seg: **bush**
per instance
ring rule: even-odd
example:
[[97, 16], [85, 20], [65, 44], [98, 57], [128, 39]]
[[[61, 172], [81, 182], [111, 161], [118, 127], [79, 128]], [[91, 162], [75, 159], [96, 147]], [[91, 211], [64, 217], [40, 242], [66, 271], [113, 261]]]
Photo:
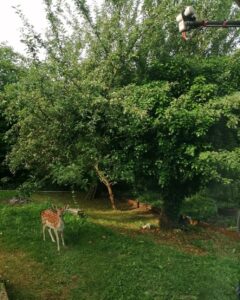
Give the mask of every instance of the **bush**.
[[38, 190], [39, 186], [38, 182], [32, 181], [28, 180], [30, 181], [26, 181], [19, 186], [17, 190], [17, 196], [20, 198], [30, 198], [31, 195], [37, 190]]
[[146, 192], [148, 193], [144, 193], [138, 196], [137, 198], [139, 202], [144, 203], [151, 205], [155, 207], [161, 208], [163, 201], [161, 199], [161, 195], [159, 193], [151, 192]]
[[212, 198], [202, 194], [198, 193], [193, 196], [186, 198], [183, 204], [181, 212], [192, 217], [200, 220], [204, 220], [210, 217], [217, 215], [217, 207], [216, 203]]

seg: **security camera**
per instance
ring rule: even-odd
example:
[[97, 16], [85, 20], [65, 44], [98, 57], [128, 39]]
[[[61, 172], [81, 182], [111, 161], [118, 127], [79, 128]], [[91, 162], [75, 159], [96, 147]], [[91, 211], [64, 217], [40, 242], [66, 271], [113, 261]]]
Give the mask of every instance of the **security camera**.
[[187, 6], [176, 18], [177, 24], [178, 22], [179, 32], [184, 32], [188, 30], [189, 30], [188, 25], [187, 27], [186, 22], [191, 21], [196, 21], [196, 17], [194, 8], [191, 6]]

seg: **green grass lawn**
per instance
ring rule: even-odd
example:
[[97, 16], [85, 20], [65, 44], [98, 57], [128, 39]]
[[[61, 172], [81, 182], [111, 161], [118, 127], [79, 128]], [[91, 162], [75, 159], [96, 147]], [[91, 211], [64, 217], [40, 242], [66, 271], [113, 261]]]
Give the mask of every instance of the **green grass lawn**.
[[56, 244], [52, 243], [48, 235], [46, 243], [42, 240], [40, 220], [40, 211], [49, 205], [49, 201], [59, 202], [68, 202], [67, 196], [45, 195], [38, 194], [34, 196], [34, 203], [12, 208], [4, 203], [0, 204], [0, 276], [5, 279], [10, 300], [44, 299], [49, 300], [67, 299], [99, 300], [103, 299], [116, 300], [123, 300], [192, 299], [227, 300], [236, 299], [235, 289], [240, 275], [239, 254], [239, 240], [208, 229], [198, 228], [185, 232], [181, 231], [163, 232], [156, 230], [150, 230], [143, 232], [139, 229], [142, 224], [148, 223], [157, 224], [156, 218], [149, 214], [134, 210], [112, 212], [107, 202], [99, 200], [88, 202], [80, 202], [88, 215], [88, 219], [78, 219], [70, 215], [65, 215], [65, 238], [67, 246], [58, 253]]

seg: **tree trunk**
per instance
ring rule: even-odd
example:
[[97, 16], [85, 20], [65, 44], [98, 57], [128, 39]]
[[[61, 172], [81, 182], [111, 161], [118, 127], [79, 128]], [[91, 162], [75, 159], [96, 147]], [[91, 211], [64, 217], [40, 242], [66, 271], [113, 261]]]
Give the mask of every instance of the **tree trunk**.
[[172, 196], [171, 198], [169, 197], [165, 198], [163, 206], [163, 208], [161, 211], [159, 222], [159, 225], [161, 229], [165, 229], [165, 230], [177, 228], [179, 227], [179, 219], [180, 211], [182, 203], [182, 200], [176, 197]]
[[111, 203], [112, 209], [116, 210], [115, 200], [111, 185], [107, 179], [106, 182], [102, 182], [106, 185], [108, 191], [109, 197]]
[[160, 215], [159, 222], [159, 227], [164, 230], [168, 230], [173, 229], [178, 227], [178, 222], [170, 217], [164, 210], [162, 210]]
[[108, 191], [109, 197], [111, 203], [112, 209], [116, 210], [117, 209], [116, 207], [114, 195], [112, 189], [111, 183], [106, 176], [103, 171], [99, 170], [98, 165], [95, 165], [95, 169], [98, 176], [100, 180], [106, 187]]

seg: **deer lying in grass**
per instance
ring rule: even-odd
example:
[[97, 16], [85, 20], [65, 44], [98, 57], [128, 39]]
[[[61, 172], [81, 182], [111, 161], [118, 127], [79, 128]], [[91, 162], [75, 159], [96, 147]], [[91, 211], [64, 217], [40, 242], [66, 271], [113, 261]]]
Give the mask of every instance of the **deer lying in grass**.
[[48, 231], [51, 238], [52, 242], [56, 242], [52, 234], [51, 230], [53, 230], [55, 234], [57, 243], [57, 247], [58, 251], [60, 251], [59, 240], [59, 233], [60, 233], [63, 246], [65, 246], [64, 238], [63, 233], [64, 227], [63, 214], [68, 208], [68, 206], [62, 208], [48, 209], [41, 212], [42, 229], [43, 233], [43, 239], [45, 242], [45, 229], [48, 228]]

